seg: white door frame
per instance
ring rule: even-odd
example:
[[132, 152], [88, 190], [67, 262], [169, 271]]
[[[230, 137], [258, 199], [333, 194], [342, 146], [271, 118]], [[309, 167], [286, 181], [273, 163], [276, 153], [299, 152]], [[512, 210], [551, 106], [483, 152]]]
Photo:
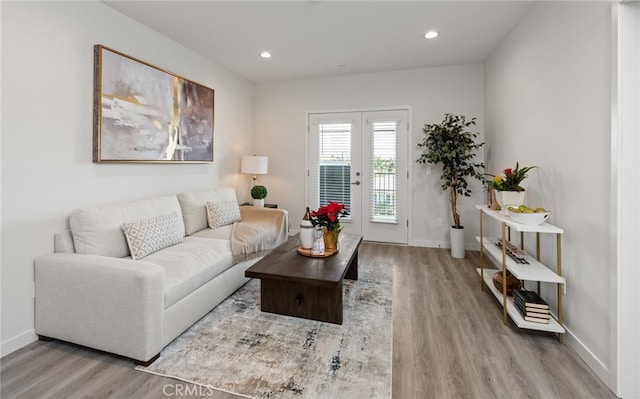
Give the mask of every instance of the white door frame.
[[640, 105], [640, 79], [637, 74], [640, 69], [640, 3], [631, 1], [612, 5], [612, 81], [611, 180], [611, 253], [613, 269], [611, 275], [611, 349], [610, 380], [607, 384], [617, 396], [624, 398], [640, 398], [640, 345], [638, 341], [640, 334], [640, 298], [637, 288], [640, 283], [640, 273], [637, 267], [637, 262], [640, 252], [637, 244], [640, 240], [640, 213], [637, 207], [640, 200], [639, 186], [628, 182], [640, 182], [640, 141], [637, 135], [640, 124], [640, 117], [637, 112]]
[[[412, 160], [413, 127], [412, 108], [409, 104], [404, 106], [377, 107], [367, 108], [331, 109], [319, 110], [312, 110], [305, 113], [306, 136], [305, 139], [305, 171], [309, 171], [310, 167], [308, 153], [309, 155], [309, 131], [310, 133], [309, 117], [311, 114], [334, 113], [369, 112], [393, 111], [400, 110], [406, 110], [408, 114], [408, 130], [407, 147], [405, 151], [399, 150], [400, 155], [404, 154], [407, 158], [408, 169], [407, 188], [407, 211], [407, 218], [409, 222], [407, 230], [407, 242], [412, 243], [412, 228], [411, 224], [412, 216], [412, 198], [411, 191], [413, 176], [410, 167]], [[305, 172], [305, 203], [309, 204], [309, 190], [308, 190], [310, 178], [309, 174]]]

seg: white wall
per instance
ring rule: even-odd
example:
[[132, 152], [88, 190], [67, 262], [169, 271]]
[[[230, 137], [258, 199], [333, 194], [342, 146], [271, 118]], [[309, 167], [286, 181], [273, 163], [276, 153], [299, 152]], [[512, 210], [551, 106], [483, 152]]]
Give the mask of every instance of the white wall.
[[[53, 233], [66, 228], [68, 215], [73, 208], [193, 189], [202, 189], [244, 181], [238, 173], [240, 156], [250, 149], [253, 130], [253, 84], [124, 16], [98, 2], [2, 2], [2, 122], [2, 181], [2, 325], [1, 330], [2, 356], [34, 340], [33, 258], [53, 251]], [[189, 165], [92, 164], [92, 126], [93, 48], [94, 44], [102, 44], [215, 89], [214, 163]]]
[[[411, 245], [436, 246], [448, 246], [450, 224], [446, 221], [444, 226], [436, 226], [436, 218], [451, 221], [447, 194], [440, 189], [439, 168], [433, 167], [433, 173], [426, 175], [427, 168], [414, 162], [418, 157], [417, 143], [423, 139], [422, 129], [425, 123], [441, 122], [446, 112], [479, 118], [476, 131], [481, 133], [479, 140], [483, 140], [484, 88], [482, 64], [344, 76], [340, 77], [265, 83], [255, 85], [255, 116], [256, 148], [259, 154], [270, 156], [269, 174], [260, 179], [269, 189], [268, 202], [274, 202], [289, 210], [294, 229], [302, 217], [305, 207], [305, 158], [306, 112], [366, 109], [399, 106], [410, 106], [412, 111], [411, 151], [410, 170], [412, 177], [410, 223], [410, 241]], [[474, 240], [478, 230], [478, 219], [474, 205], [484, 199], [481, 184], [477, 182], [474, 198], [462, 198], [458, 205], [463, 212], [462, 223], [466, 228], [466, 239], [469, 247], [478, 247]]]
[[[612, 273], [610, 239], [611, 228], [609, 187], [611, 162], [610, 98], [611, 28], [611, 11], [609, 2], [535, 2], [521, 22], [504, 41], [486, 63], [486, 125], [488, 171], [496, 173], [518, 161], [525, 165], [537, 165], [538, 169], [526, 182], [528, 203], [534, 206], [543, 205], [553, 210], [550, 222], [564, 228], [562, 243], [563, 272], [567, 279], [567, 293], [564, 299], [565, 324], [569, 333], [566, 340], [604, 381], [609, 381], [609, 369], [611, 364], [609, 323], [612, 311], [610, 282]], [[543, 242], [543, 262], [555, 265], [555, 242], [546, 238]], [[542, 296], [555, 303], [554, 287], [546, 286]]]

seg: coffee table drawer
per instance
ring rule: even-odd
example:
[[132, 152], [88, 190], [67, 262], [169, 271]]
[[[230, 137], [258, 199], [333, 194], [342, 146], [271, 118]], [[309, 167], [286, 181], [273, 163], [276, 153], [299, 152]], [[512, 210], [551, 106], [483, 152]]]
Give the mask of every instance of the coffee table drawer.
[[289, 282], [269, 280], [261, 280], [261, 311], [328, 322], [336, 324], [343, 324], [342, 282], [333, 287], [315, 286]]

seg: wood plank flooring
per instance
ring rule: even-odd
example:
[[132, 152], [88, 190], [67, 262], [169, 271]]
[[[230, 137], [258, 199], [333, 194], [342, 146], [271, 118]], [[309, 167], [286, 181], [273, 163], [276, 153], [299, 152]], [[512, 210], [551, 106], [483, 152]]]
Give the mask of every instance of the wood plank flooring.
[[[383, 259], [394, 266], [393, 301], [393, 350], [392, 395], [394, 399], [523, 398], [557, 399], [616, 398], [568, 345], [559, 343], [553, 335], [517, 329], [513, 324], [503, 325], [501, 308], [488, 291], [482, 291], [475, 269], [479, 264], [479, 252], [468, 251], [465, 259], [452, 259], [448, 250], [363, 243], [359, 255], [360, 266], [365, 267], [368, 258]], [[241, 397], [187, 384], [171, 379], [136, 371], [130, 361], [70, 344], [55, 341], [33, 343], [1, 359], [0, 397], [5, 398], [203, 398], [228, 399]]]

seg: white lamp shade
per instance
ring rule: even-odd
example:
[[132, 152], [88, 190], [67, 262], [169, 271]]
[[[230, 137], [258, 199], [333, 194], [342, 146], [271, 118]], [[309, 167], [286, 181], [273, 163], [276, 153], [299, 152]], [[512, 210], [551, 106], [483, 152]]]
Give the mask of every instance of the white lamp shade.
[[264, 156], [244, 155], [241, 161], [241, 173], [254, 175], [263, 174], [267, 174], [268, 170], [268, 157]]

